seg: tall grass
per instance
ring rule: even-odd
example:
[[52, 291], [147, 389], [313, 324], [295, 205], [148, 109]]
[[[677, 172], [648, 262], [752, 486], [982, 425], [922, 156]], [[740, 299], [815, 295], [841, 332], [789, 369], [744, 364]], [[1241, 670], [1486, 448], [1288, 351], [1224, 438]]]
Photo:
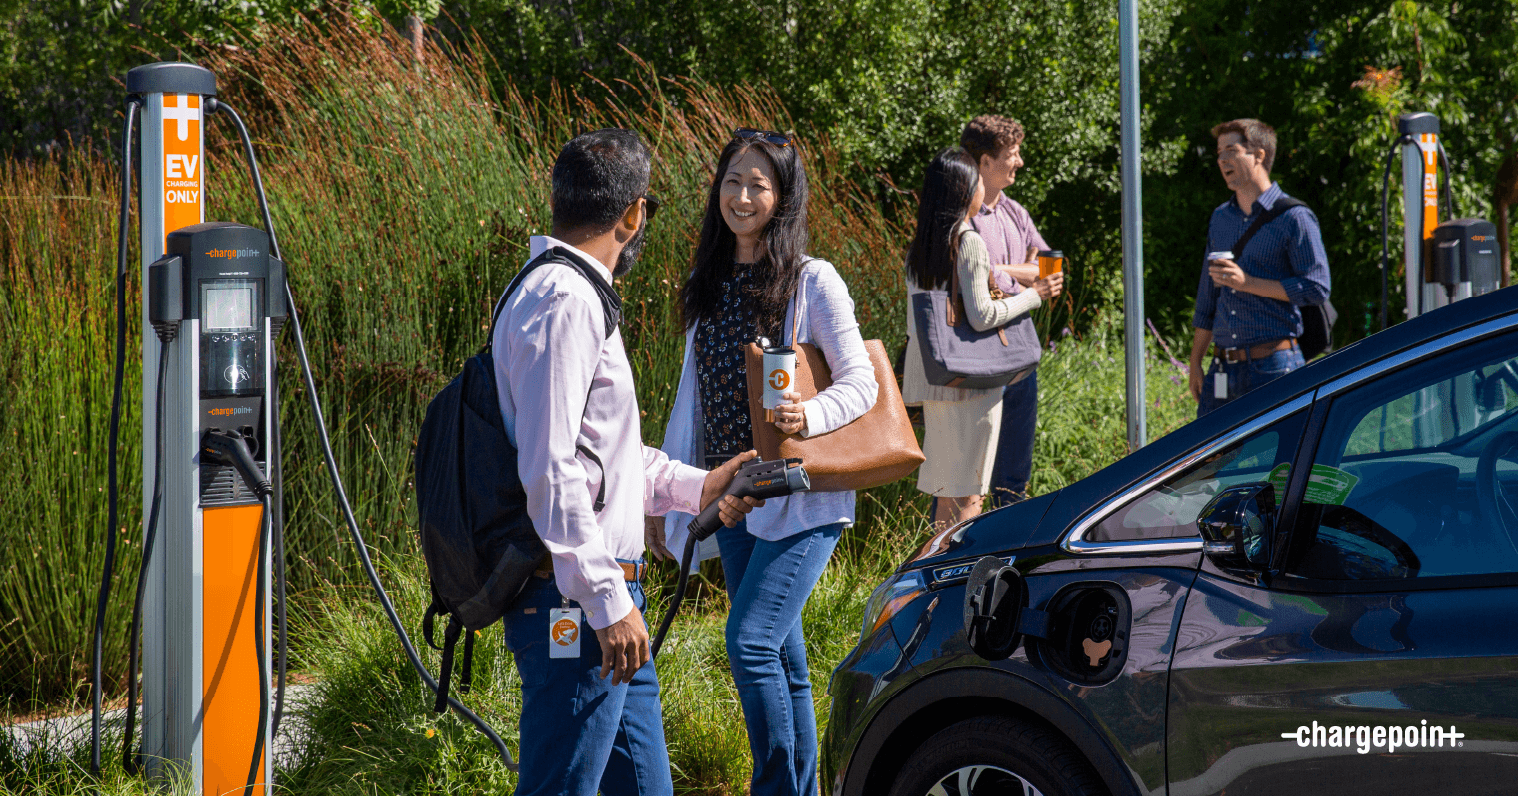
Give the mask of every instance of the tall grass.
[[[241, 49], [225, 49], [205, 63], [218, 75], [222, 98], [244, 113], [252, 128], [338, 459], [357, 516], [372, 545], [390, 555], [411, 549], [411, 445], [427, 401], [481, 342], [492, 302], [525, 258], [529, 236], [548, 229], [548, 171], [560, 145], [580, 130], [613, 125], [638, 129], [656, 154], [652, 186], [667, 206], [650, 230], [642, 265], [618, 284], [629, 307], [623, 331], [637, 376], [647, 440], [658, 443], [673, 397], [683, 343], [675, 297], [693, 246], [715, 155], [738, 124], [793, 128], [772, 94], [762, 88], [727, 90], [647, 74], [636, 84], [618, 83], [613, 101], [596, 104], [562, 93], [540, 98], [490, 89], [481, 65], [467, 54], [430, 50], [419, 68], [400, 40], [339, 16], [297, 28], [272, 27]], [[113, 332], [112, 291], [116, 164], [92, 158], [84, 147], [66, 158], [0, 168], [0, 398], [0, 625], [0, 690], [15, 711], [84, 695], [94, 581], [102, 568], [106, 437]], [[813, 254], [833, 260], [850, 283], [867, 334], [899, 343], [899, 231], [889, 227], [863, 190], [843, 178], [826, 141], [801, 131], [813, 188]], [[296, 593], [362, 581], [326, 476], [288, 335], [280, 347], [290, 574]], [[107, 681], [113, 691], [122, 686], [125, 625], [140, 538], [139, 329], [132, 309], [122, 459], [122, 549], [108, 622]], [[259, 224], [245, 165], [226, 124], [208, 124], [208, 218]], [[882, 513], [906, 493], [886, 490]], [[138, 304], [134, 277], [128, 307]]]
[[[114, 345], [113, 290], [115, 266], [114, 228], [118, 192], [112, 169], [79, 150], [59, 160], [0, 164], [0, 687], [0, 707], [7, 696], [28, 693], [47, 701], [71, 694], [88, 679], [89, 639], [106, 532], [106, 444]], [[140, 401], [131, 389], [124, 398], [121, 455], [122, 492], [117, 573], [136, 572], [140, 521]], [[125, 660], [124, 633], [107, 637], [106, 658], [116, 664]], [[107, 622], [118, 629], [127, 622], [129, 603], [112, 602]], [[139, 384], [138, 358], [128, 355], [128, 384]]]

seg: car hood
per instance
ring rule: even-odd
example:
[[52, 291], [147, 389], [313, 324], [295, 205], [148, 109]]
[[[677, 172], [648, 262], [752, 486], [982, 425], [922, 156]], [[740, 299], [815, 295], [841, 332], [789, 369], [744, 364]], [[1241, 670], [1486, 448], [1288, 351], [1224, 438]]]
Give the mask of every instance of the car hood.
[[1060, 491], [1055, 491], [986, 513], [951, 527], [931, 537], [900, 569], [904, 570], [963, 559], [1003, 553], [1044, 541], [1035, 539], [1041, 526], [1041, 521], [1058, 496]]

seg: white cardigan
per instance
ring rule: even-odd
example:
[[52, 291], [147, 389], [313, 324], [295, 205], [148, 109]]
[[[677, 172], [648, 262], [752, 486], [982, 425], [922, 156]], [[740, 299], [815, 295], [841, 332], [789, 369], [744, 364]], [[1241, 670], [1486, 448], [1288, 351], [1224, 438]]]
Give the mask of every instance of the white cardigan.
[[[803, 264], [795, 302], [791, 303], [783, 326], [787, 338], [798, 311], [801, 317], [795, 342], [812, 343], [820, 348], [833, 375], [833, 385], [803, 403], [807, 421], [806, 436], [826, 433], [841, 427], [864, 415], [873, 406], [878, 394], [878, 384], [854, 314], [854, 305], [845, 283], [832, 264], [817, 258]], [[854, 522], [855, 494], [851, 492], [809, 492], [767, 501], [765, 506], [754, 509], [747, 517], [747, 530], [758, 538], [773, 541], [823, 525]], [[704, 466], [704, 429], [694, 358], [694, 327], [687, 331], [682, 373], [661, 449], [673, 460]], [[691, 515], [670, 512], [666, 517], [667, 547], [678, 555], [683, 548]], [[702, 545], [700, 559], [716, 554], [715, 536]]]

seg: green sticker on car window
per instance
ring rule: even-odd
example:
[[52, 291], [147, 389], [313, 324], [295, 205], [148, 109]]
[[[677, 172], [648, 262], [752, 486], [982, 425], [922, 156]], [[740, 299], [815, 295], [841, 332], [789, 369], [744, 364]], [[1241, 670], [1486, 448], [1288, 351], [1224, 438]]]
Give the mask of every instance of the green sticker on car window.
[[1304, 499], [1307, 502], [1328, 505], [1343, 505], [1358, 482], [1359, 478], [1343, 470], [1327, 465], [1313, 464]]
[[1273, 487], [1278, 501], [1283, 499], [1288, 484], [1290, 467], [1290, 463], [1281, 463], [1271, 470], [1267, 477], [1266, 481]]
[[[1314, 464], [1304, 498], [1305, 502], [1327, 505], [1343, 505], [1358, 482], [1358, 477], [1340, 469], [1328, 465]], [[1290, 472], [1290, 463], [1281, 463], [1271, 470], [1266, 480], [1274, 489], [1278, 500], [1282, 499], [1288, 484]]]

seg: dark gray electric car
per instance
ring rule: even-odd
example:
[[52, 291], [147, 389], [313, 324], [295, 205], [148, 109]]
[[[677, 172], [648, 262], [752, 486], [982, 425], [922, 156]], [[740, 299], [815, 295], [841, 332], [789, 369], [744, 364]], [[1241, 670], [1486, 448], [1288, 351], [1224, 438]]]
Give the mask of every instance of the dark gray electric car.
[[1176, 431], [1076, 484], [959, 525], [933, 538], [876, 591], [869, 603], [860, 642], [832, 675], [832, 717], [824, 738], [825, 779], [835, 796], [960, 796], [992, 794], [1477, 794], [1518, 793], [1518, 512], [1518, 291], [1506, 289], [1426, 314], [1343, 349]]

